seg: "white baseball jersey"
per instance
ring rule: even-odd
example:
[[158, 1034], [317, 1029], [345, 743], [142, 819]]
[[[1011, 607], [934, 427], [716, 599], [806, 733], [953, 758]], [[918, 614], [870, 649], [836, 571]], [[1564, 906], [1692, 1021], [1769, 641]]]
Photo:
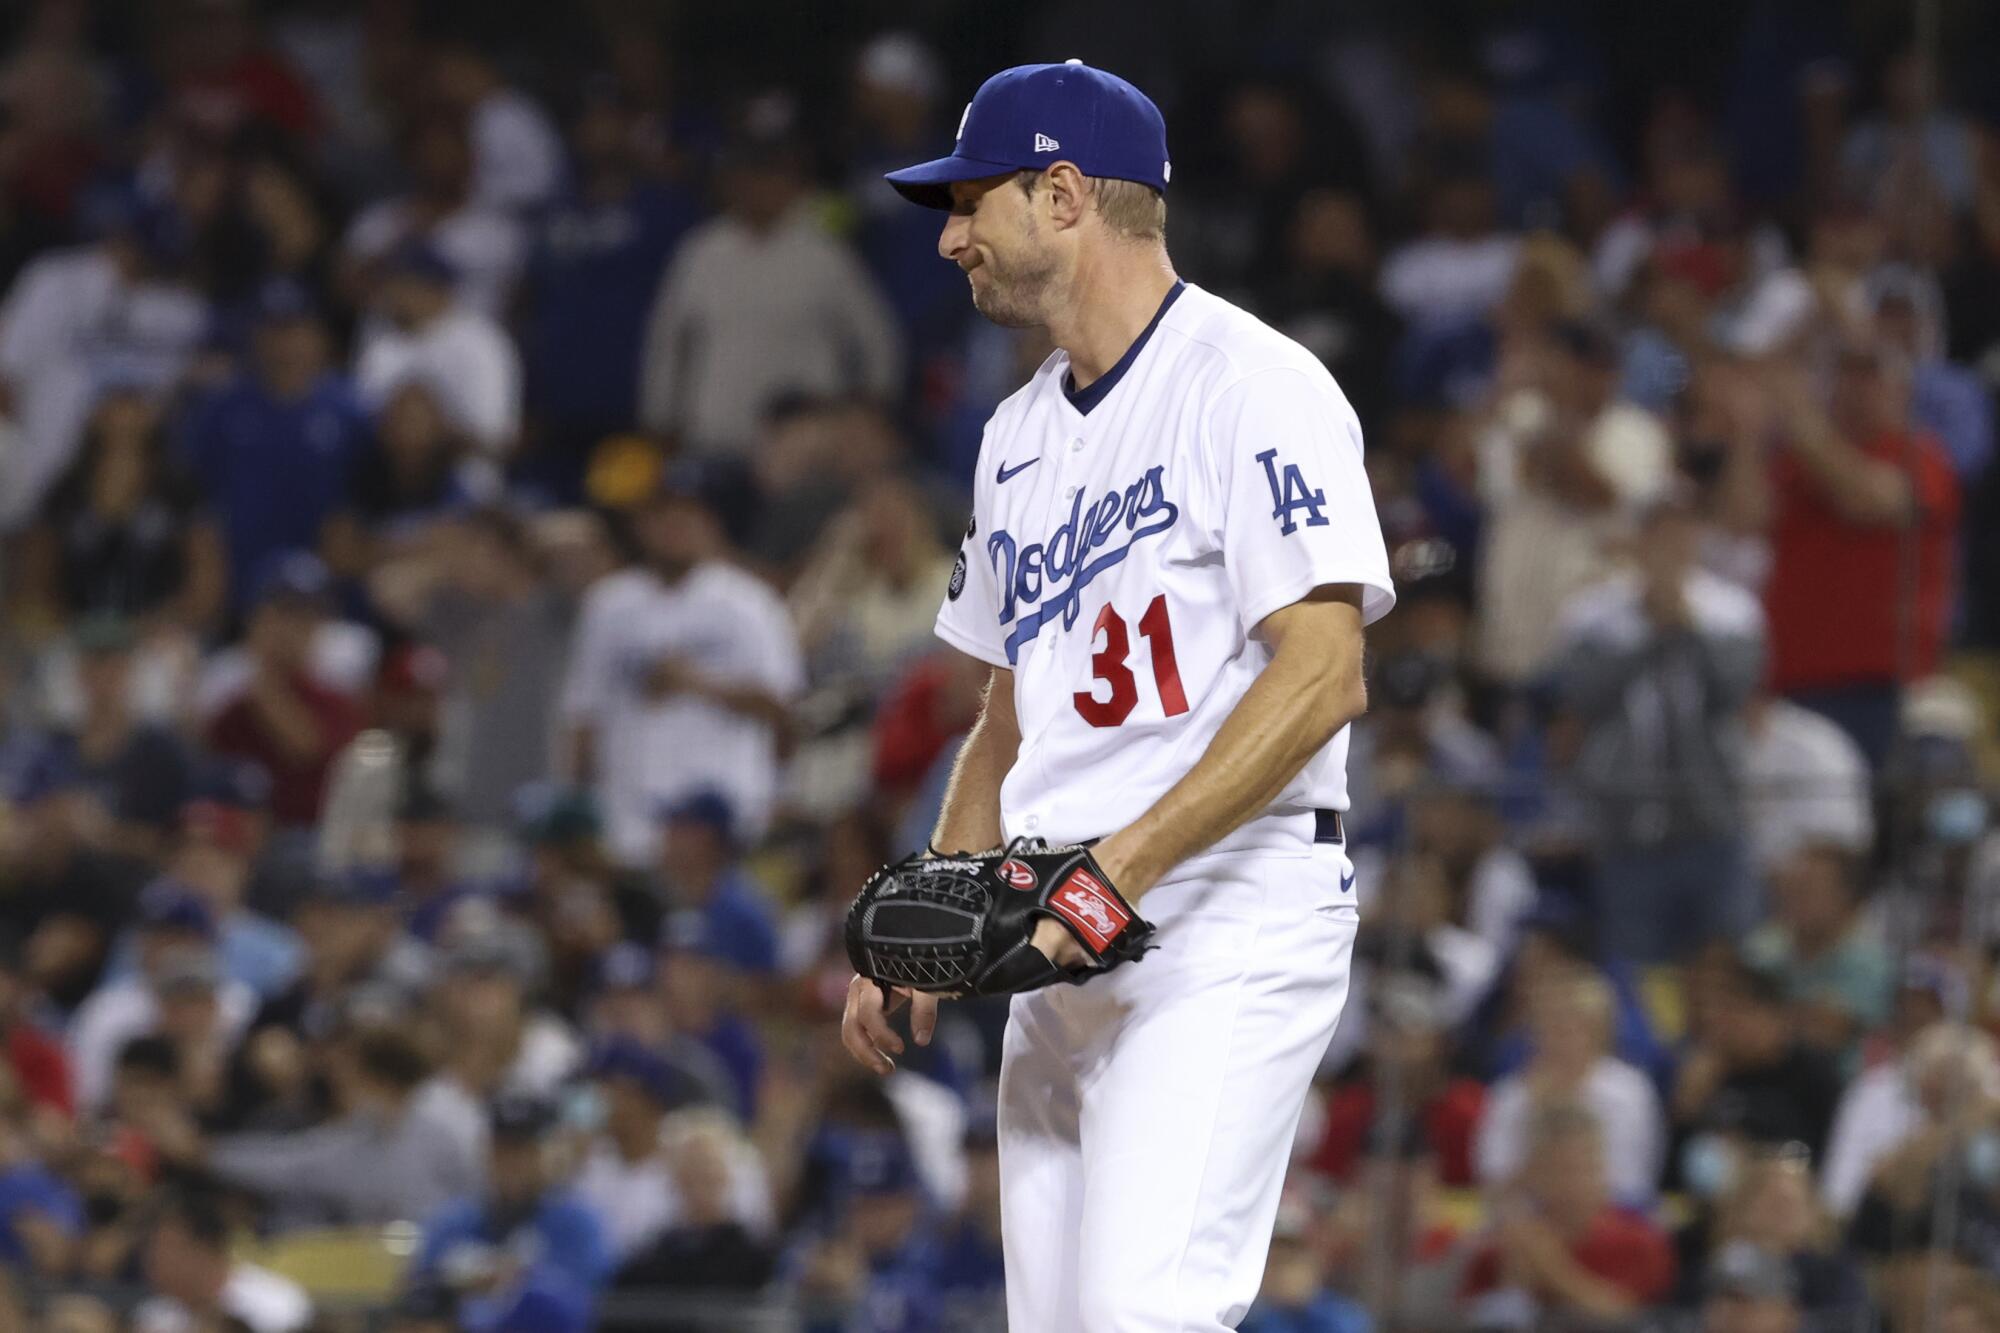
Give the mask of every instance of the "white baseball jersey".
[[[1192, 767], [1272, 654], [1251, 632], [1264, 617], [1325, 584], [1360, 584], [1364, 624], [1382, 617], [1395, 601], [1386, 554], [1364, 467], [1358, 420], [1333, 378], [1307, 350], [1240, 309], [1190, 284], [1176, 284], [1153, 322], [1114, 368], [1080, 392], [1070, 390], [1068, 354], [1058, 351], [990, 418], [976, 469], [974, 513], [936, 625], [942, 639], [986, 662], [1011, 669], [1022, 745], [1000, 793], [1004, 833], [1067, 842], [1106, 835], [1136, 819]], [[1260, 815], [1212, 850], [1307, 850], [1313, 838], [1315, 808], [1346, 808], [1344, 728]]]

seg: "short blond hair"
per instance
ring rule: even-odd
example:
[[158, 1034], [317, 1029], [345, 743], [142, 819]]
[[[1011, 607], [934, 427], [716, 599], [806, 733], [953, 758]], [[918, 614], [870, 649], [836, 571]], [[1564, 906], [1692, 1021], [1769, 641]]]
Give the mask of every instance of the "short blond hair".
[[[1166, 222], [1166, 203], [1161, 191], [1145, 183], [1115, 178], [1086, 177], [1100, 217], [1113, 233], [1134, 240], [1163, 240]], [[1015, 176], [1017, 184], [1031, 196], [1043, 173], [1033, 169], [1024, 169]]]

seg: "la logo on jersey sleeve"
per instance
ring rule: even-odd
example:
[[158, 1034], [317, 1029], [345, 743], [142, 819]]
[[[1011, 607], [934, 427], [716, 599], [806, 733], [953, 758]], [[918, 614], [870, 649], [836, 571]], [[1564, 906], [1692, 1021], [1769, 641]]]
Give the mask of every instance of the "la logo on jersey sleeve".
[[1298, 510], [1306, 510], [1305, 524], [1310, 527], [1325, 526], [1330, 522], [1322, 512], [1326, 502], [1324, 490], [1315, 490], [1308, 487], [1297, 463], [1285, 463], [1280, 474], [1277, 449], [1271, 448], [1254, 456], [1263, 466], [1273, 501], [1272, 518], [1279, 522], [1281, 533], [1288, 536], [1295, 532], [1299, 524], [1295, 516]]

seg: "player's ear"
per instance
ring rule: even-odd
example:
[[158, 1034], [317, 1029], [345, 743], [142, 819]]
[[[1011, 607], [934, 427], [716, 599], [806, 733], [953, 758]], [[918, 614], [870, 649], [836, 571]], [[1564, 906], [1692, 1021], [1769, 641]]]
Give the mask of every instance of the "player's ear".
[[1087, 179], [1072, 162], [1059, 161], [1045, 170], [1043, 176], [1043, 192], [1046, 196], [1051, 221], [1060, 229], [1078, 225], [1087, 210], [1090, 187]]

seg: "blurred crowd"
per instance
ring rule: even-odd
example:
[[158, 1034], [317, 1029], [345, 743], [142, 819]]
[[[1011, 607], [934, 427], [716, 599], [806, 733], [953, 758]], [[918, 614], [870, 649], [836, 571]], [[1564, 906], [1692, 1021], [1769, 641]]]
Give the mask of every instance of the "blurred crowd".
[[965, 1333], [1002, 1328], [993, 1084], [1002, 1010], [951, 1004], [937, 1039], [878, 1082], [839, 1052], [843, 905], [874, 866], [923, 844], [986, 672], [932, 639], [985, 417], [1050, 351], [1038, 333], [983, 324], [934, 244], [938, 215], [902, 204], [878, 173], [940, 151], [976, 81], [1007, 62], [1081, 56], [1134, 79], [1164, 105], [1176, 151], [1168, 243], [1184, 277], [1244, 304], [1321, 356], [1357, 407], [1402, 602], [1370, 638], [1371, 713], [1354, 728], [1348, 827], [1366, 912], [1347, 1012], [1308, 1107], [1252, 1333], [1667, 1324], [1738, 1333], [1873, 1327], [2000, 1333], [2000, 838], [1988, 826], [2000, 618], [1993, 410], [2000, 365], [2000, 13], [1942, 0], [1918, 33], [1899, 3], [1705, 0], [1646, 8], [1578, 3], [931, 5], [416, 4], [416, 0], [23, 0], [0, 19], [0, 1327], [106, 1330], [733, 1328], [758, 1301], [817, 1333]]

